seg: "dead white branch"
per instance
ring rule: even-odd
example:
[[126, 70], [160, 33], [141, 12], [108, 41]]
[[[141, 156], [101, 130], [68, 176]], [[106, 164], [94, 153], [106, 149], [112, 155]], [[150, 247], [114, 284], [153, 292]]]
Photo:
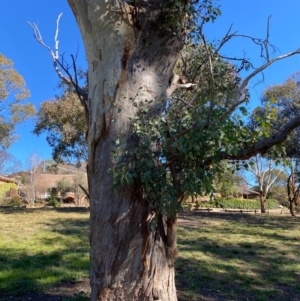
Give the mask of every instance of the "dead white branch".
[[[59, 33], [59, 23], [63, 13], [60, 13], [56, 21], [56, 29], [54, 39], [54, 51], [44, 42], [41, 34], [37, 24], [28, 22], [28, 24], [32, 27], [33, 31], [34, 38], [44, 47], [48, 50], [51, 56], [53, 61], [53, 65], [56, 72], [61, 80], [68, 85], [72, 85], [75, 89], [80, 101], [83, 106], [85, 110], [86, 119], [88, 120], [88, 94], [86, 90], [79, 86], [77, 75], [77, 71], [76, 64], [74, 56], [72, 56], [72, 64], [74, 73], [74, 77], [71, 75], [69, 66], [64, 63], [63, 56], [61, 62], [59, 59], [59, 41], [58, 37]], [[62, 73], [65, 72], [66, 76]]]
[[44, 42], [42, 36], [38, 27], [37, 24], [28, 22], [28, 24], [32, 27], [33, 31], [34, 38], [44, 47], [48, 50], [53, 60], [53, 65], [55, 70], [58, 75], [64, 82], [68, 84], [72, 84], [72, 81], [62, 73], [59, 67], [60, 66], [59, 59], [59, 42], [58, 38], [59, 30], [59, 22], [62, 15], [62, 13], [60, 13], [57, 19], [56, 24], [56, 30], [54, 40], [54, 51]]

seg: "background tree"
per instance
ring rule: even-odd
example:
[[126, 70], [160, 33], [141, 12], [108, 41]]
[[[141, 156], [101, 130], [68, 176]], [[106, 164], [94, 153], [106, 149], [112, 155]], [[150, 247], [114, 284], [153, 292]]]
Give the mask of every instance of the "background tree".
[[74, 192], [75, 196], [75, 202], [77, 206], [80, 205], [81, 200], [83, 195], [85, 196], [88, 189], [86, 173], [77, 171], [78, 172], [74, 171], [74, 175], [72, 180], [65, 178], [63, 178], [56, 183], [57, 190], [63, 195], [64, 194], [68, 192]]
[[[298, 50], [276, 58], [270, 58], [268, 39], [254, 39], [264, 51], [265, 64], [253, 71], [242, 81], [238, 74], [240, 69], [218, 54], [229, 39], [240, 37], [229, 31], [219, 43], [208, 42], [204, 34], [204, 22], [215, 19], [221, 12], [211, 1], [184, 1], [162, 0], [138, 1], [68, 0], [79, 25], [85, 44], [89, 68], [88, 73], [89, 84], [88, 95], [79, 86], [76, 77], [71, 78], [59, 59], [57, 38], [54, 52], [43, 42], [37, 27], [33, 25], [36, 39], [50, 51], [57, 72], [64, 81], [74, 85], [84, 107], [87, 121], [88, 167], [88, 177], [91, 206], [91, 300], [177, 300], [174, 278], [174, 262], [177, 252], [176, 242], [177, 214], [185, 194], [212, 192], [214, 175], [222, 170], [221, 161], [227, 159], [233, 160], [247, 159], [285, 140], [289, 132], [300, 124], [299, 116], [290, 121], [272, 137], [262, 137], [251, 131], [244, 125], [242, 115], [246, 113], [244, 107], [238, 107], [249, 100], [247, 88], [248, 81], [276, 61], [298, 53]], [[184, 60], [185, 74], [172, 74], [180, 53], [190, 35], [195, 43], [190, 46], [196, 50], [189, 53], [204, 54], [203, 61], [193, 69], [192, 55]], [[184, 93], [182, 88], [189, 89], [200, 81], [204, 84]], [[245, 66], [247, 60], [241, 58], [241, 67]], [[195, 78], [195, 81], [187, 82], [188, 78]], [[233, 115], [237, 108], [241, 114]], [[194, 77], [189, 77], [189, 72], [194, 72]], [[202, 79], [201, 73], [209, 75]]]
[[261, 206], [261, 213], [265, 213], [266, 211], [265, 205], [267, 196], [272, 186], [278, 178], [283, 172], [285, 167], [283, 166], [279, 167], [276, 161], [269, 157], [264, 157], [260, 155], [257, 155], [251, 159], [247, 165], [247, 169], [254, 177], [255, 183], [258, 188], [257, 192], [260, 200]]
[[86, 133], [86, 124], [84, 110], [77, 95], [74, 91], [70, 91], [66, 90], [61, 97], [58, 97], [54, 100], [43, 102], [37, 115], [37, 119], [34, 131], [34, 133], [38, 135], [44, 132], [47, 132], [47, 140], [50, 146], [53, 150], [52, 155], [54, 160], [58, 163], [66, 162], [79, 165], [83, 162], [87, 162], [87, 145], [85, 137]]
[[[287, 182], [288, 178], [287, 171], [287, 166], [286, 169], [281, 173], [278, 176], [275, 180], [272, 186], [271, 186], [268, 194], [267, 197], [268, 198], [276, 199], [281, 205], [288, 206], [287, 200], [286, 187]], [[275, 177], [278, 173], [279, 171], [276, 169], [271, 172], [272, 173], [271, 177]]]
[[[268, 119], [269, 126], [268, 127], [269, 135], [278, 131], [290, 120], [300, 114], [300, 90], [299, 86], [300, 78], [300, 74], [299, 72], [292, 75], [281, 84], [273, 85], [266, 88], [261, 99], [262, 104], [263, 105], [255, 109], [251, 117], [250, 125], [253, 129], [261, 126], [261, 123]], [[300, 144], [300, 131], [297, 126], [291, 133], [284, 143], [286, 158], [295, 158], [299, 157]]]
[[238, 197], [243, 195], [243, 193], [246, 193], [248, 189], [248, 185], [246, 179], [245, 179], [243, 174], [239, 171], [235, 170], [235, 167], [225, 161], [221, 163], [224, 165], [224, 171], [222, 171], [220, 175], [215, 176], [214, 187], [216, 191], [216, 192], [220, 193], [222, 197], [226, 197], [231, 196]]
[[34, 153], [29, 156], [28, 161], [28, 171], [24, 180], [24, 185], [22, 189], [25, 194], [26, 201], [33, 207], [35, 207], [36, 192], [38, 188], [37, 186], [38, 184], [38, 175], [43, 172], [42, 171], [42, 165], [41, 167], [42, 160], [38, 154]]
[[0, 150], [0, 175], [7, 175], [12, 174], [20, 170], [21, 170], [21, 162], [20, 162], [12, 155], [8, 152], [4, 150]]
[[22, 76], [14, 69], [13, 62], [0, 53], [0, 147], [7, 148], [11, 143], [17, 139], [15, 132], [16, 125], [22, 122], [28, 118], [34, 115], [35, 109], [33, 105], [29, 103], [25, 104], [19, 103], [27, 98], [31, 95], [28, 90], [25, 86], [25, 82]]
[[[299, 72], [292, 75], [281, 84], [273, 85], [269, 87], [264, 91], [262, 99], [262, 107], [257, 108], [252, 115], [251, 122], [252, 127], [260, 126], [260, 123], [266, 121], [266, 117], [272, 115], [273, 118], [270, 119], [268, 130], [269, 134], [271, 135], [282, 128], [287, 121], [296, 116], [299, 116], [300, 112], [300, 89], [299, 89], [300, 73]], [[291, 133], [283, 144], [285, 158], [290, 162], [291, 171], [286, 180], [285, 189], [287, 186], [287, 197], [289, 201], [290, 211], [293, 217], [295, 215], [294, 210], [294, 205], [297, 200], [297, 175], [292, 171], [296, 168], [295, 163], [299, 161], [300, 139], [300, 131], [297, 126]]]
[[299, 162], [297, 159], [290, 162], [290, 172], [286, 182], [287, 193], [288, 197], [289, 205], [290, 212], [292, 216], [296, 216], [295, 211], [295, 206], [299, 206], [300, 183], [300, 181]]

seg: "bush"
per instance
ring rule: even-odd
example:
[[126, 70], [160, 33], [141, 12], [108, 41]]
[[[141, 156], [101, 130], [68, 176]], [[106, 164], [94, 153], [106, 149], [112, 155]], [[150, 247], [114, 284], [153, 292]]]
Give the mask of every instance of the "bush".
[[55, 192], [51, 192], [50, 198], [48, 202], [49, 207], [50, 206], [59, 207], [61, 204], [60, 200], [58, 198], [56, 193]]
[[16, 198], [12, 198], [7, 204], [7, 205], [12, 206], [21, 206], [22, 202], [21, 202], [20, 198], [14, 197]]
[[61, 206], [61, 202], [59, 200], [55, 198], [51, 198], [48, 203], [49, 206], [60, 207]]
[[[251, 210], [260, 209], [260, 201], [256, 199], [251, 200], [247, 199], [227, 198], [225, 199], [216, 199], [212, 201], [206, 202], [205, 203], [199, 202], [198, 207], [211, 208], [221, 208], [240, 209], [244, 209]], [[277, 200], [271, 199], [267, 199], [266, 204], [266, 209], [275, 209], [279, 206]]]
[[8, 205], [7, 202], [6, 198], [6, 194], [10, 191], [10, 187], [11, 188], [17, 189], [17, 185], [13, 183], [2, 183], [0, 186], [0, 201], [1, 199], [0, 203], [3, 205]]

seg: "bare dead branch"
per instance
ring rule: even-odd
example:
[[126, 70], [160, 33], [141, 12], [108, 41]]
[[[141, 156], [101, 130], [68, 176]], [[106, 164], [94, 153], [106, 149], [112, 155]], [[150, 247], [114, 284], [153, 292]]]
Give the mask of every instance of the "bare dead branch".
[[[79, 98], [81, 103], [84, 107], [86, 116], [86, 120], [88, 120], [88, 94], [86, 90], [81, 87], [78, 82], [76, 63], [75, 59], [73, 55], [71, 55], [72, 61], [72, 65], [74, 73], [73, 77], [69, 70], [71, 68], [65, 63], [63, 55], [60, 62], [59, 57], [59, 42], [58, 38], [59, 32], [59, 23], [63, 13], [60, 13], [56, 21], [56, 28], [54, 40], [54, 51], [44, 42], [41, 34], [37, 24], [28, 22], [33, 30], [33, 34], [35, 39], [44, 47], [48, 50], [51, 56], [53, 61], [53, 65], [56, 72], [61, 80], [68, 85], [72, 85], [75, 89], [76, 93]], [[63, 70], [67, 76], [64, 75], [61, 70]]]
[[58, 38], [59, 30], [59, 22], [62, 15], [62, 12], [58, 17], [56, 23], [56, 29], [54, 41], [54, 51], [44, 42], [42, 36], [38, 27], [37, 24], [28, 22], [28, 24], [32, 27], [33, 31], [34, 38], [44, 47], [48, 50], [53, 60], [53, 65], [55, 70], [58, 75], [65, 83], [70, 85], [71, 84], [71, 80], [65, 76], [63, 74], [60, 70], [59, 67], [59, 42]]
[[222, 39], [219, 45], [216, 49], [214, 53], [214, 54], [218, 54], [222, 47], [231, 39], [237, 34], [237, 32], [231, 33], [232, 28], [232, 24], [231, 23], [230, 27], [225, 35]]

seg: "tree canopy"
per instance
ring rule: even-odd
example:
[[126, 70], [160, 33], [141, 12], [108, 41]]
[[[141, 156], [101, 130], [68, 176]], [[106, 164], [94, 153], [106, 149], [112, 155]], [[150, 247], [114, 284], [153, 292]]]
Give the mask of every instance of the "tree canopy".
[[0, 53], [0, 147], [7, 148], [11, 143], [17, 139], [17, 136], [15, 132], [15, 126], [20, 123], [21, 123], [29, 117], [34, 115], [35, 109], [33, 105], [29, 103], [25, 104], [20, 102], [26, 99], [30, 96], [29, 90], [26, 88], [24, 79], [17, 71], [14, 67], [13, 62]]
[[44, 132], [47, 133], [47, 140], [53, 151], [52, 154], [54, 160], [59, 163], [62, 162], [66, 162], [74, 164], [80, 164], [81, 161], [87, 162], [87, 146], [85, 137], [86, 133], [86, 124], [84, 110], [76, 93], [73, 91], [66, 90], [63, 95], [53, 100], [50, 100], [42, 103], [39, 111], [37, 114], [37, 119], [34, 131], [34, 133], [38, 135]]
[[[299, 86], [300, 80], [300, 74], [299, 72], [292, 75], [281, 84], [273, 85], [267, 88], [264, 92], [262, 99], [263, 107], [258, 107], [254, 113], [256, 120], [261, 120], [271, 113], [272, 115], [270, 131], [272, 132], [280, 130], [288, 121], [300, 115], [300, 90]], [[299, 149], [300, 151], [300, 130], [298, 126], [291, 133], [288, 138], [284, 143], [286, 155], [290, 158], [295, 158], [300, 156]]]

